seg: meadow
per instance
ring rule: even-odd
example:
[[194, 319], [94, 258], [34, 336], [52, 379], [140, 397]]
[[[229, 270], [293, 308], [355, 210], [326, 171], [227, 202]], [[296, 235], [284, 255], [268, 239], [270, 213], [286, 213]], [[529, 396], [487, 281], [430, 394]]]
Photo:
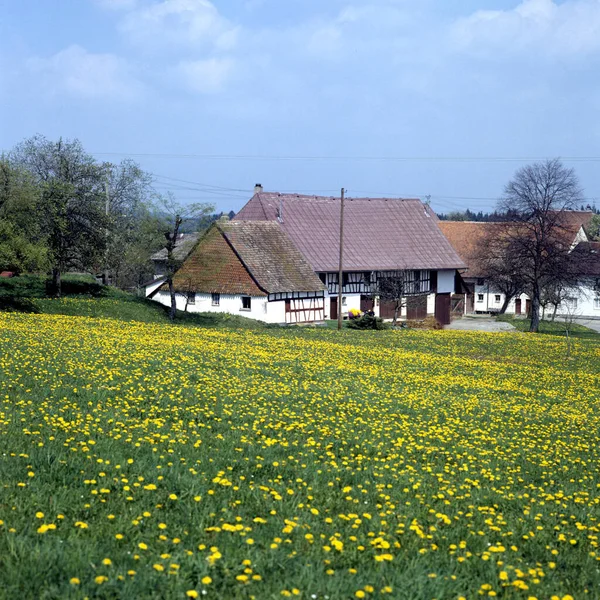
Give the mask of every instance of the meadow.
[[45, 314], [0, 313], [0, 598], [162, 598], [349, 599], [353, 598], [460, 599], [482, 598], [567, 600], [600, 597], [600, 345], [595, 339], [575, 339], [569, 358], [560, 337], [440, 331], [233, 330]]

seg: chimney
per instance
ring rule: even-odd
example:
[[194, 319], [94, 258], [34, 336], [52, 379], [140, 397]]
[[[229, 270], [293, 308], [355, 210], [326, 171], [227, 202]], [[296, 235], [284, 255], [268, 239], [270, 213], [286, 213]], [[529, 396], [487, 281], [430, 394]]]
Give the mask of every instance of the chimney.
[[263, 187], [262, 184], [258, 183], [256, 183], [254, 189], [254, 193], [260, 193], [263, 191]]

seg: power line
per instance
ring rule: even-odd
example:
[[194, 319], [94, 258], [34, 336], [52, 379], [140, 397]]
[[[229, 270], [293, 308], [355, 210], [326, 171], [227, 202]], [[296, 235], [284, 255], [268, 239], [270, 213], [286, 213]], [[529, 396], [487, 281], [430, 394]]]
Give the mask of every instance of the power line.
[[[185, 159], [218, 160], [296, 161], [334, 161], [338, 160], [357, 161], [423, 162], [530, 162], [547, 160], [556, 157], [540, 156], [518, 157], [496, 156], [483, 157], [459, 156], [376, 156], [323, 155], [319, 156], [299, 155], [243, 155], [209, 154], [157, 153], [98, 152], [92, 152], [97, 156], [118, 156]], [[600, 162], [600, 156], [568, 156], [559, 158], [564, 162]]]

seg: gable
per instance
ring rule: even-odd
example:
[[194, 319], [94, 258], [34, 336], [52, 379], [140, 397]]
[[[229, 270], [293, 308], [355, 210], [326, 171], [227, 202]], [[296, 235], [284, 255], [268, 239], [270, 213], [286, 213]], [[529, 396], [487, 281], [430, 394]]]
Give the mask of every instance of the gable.
[[[172, 278], [176, 292], [216, 293], [238, 295], [264, 296], [267, 294], [257, 284], [217, 227], [213, 226], [201, 239], [185, 261]], [[160, 290], [169, 289], [165, 284]]]

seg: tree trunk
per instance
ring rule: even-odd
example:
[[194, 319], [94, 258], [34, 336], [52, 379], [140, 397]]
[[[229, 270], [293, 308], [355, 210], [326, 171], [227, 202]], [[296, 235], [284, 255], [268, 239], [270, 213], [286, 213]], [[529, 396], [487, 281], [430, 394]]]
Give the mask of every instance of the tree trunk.
[[505, 314], [506, 311], [509, 304], [512, 299], [512, 296], [506, 295], [505, 298], [504, 302], [499, 312], [499, 314]]
[[169, 317], [171, 321], [174, 321], [176, 313], [176, 296], [173, 283], [172, 276], [168, 277], [168, 284], [170, 297], [171, 301], [171, 305], [169, 313]]
[[60, 298], [61, 296], [61, 271], [59, 267], [53, 267], [52, 272], [51, 287], [50, 292], [53, 297]]
[[396, 303], [394, 311], [394, 316], [392, 324], [393, 328], [394, 327], [396, 326], [399, 308], [399, 307], [398, 303]]
[[540, 305], [540, 297], [539, 290], [536, 286], [533, 291], [532, 297], [531, 308], [531, 322], [529, 331], [533, 333], [537, 333], [539, 329], [540, 317], [539, 311]]
[[555, 320], [555, 319], [557, 312], [558, 307], [558, 303], [556, 303], [552, 306], [554, 306], [552, 315], [551, 320], [553, 323]]

